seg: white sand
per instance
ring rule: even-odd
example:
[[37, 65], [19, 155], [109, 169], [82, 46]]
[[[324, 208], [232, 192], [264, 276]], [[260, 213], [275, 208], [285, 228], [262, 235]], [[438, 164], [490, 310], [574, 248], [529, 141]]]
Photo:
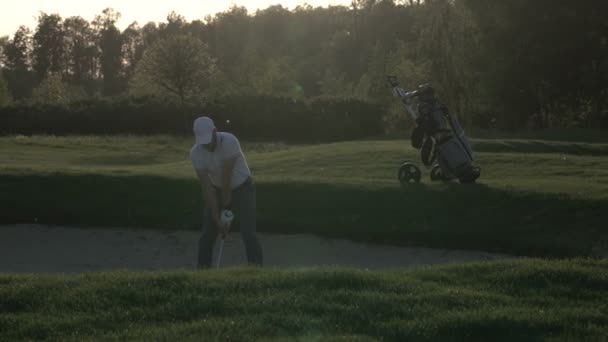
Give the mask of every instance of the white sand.
[[[31, 273], [82, 272], [117, 270], [150, 270], [195, 269], [198, 245], [199, 233], [194, 231], [172, 231], [121, 229], [77, 228], [36, 225], [0, 225], [0, 272]], [[336, 265], [372, 269], [400, 268], [413, 266], [493, 260], [514, 257], [477, 251], [470, 251], [382, 246], [319, 238], [311, 235], [279, 235], [259, 234], [264, 252], [264, 262], [267, 267], [302, 267]], [[244, 248], [239, 232], [234, 232], [225, 243], [221, 268], [246, 264]]]

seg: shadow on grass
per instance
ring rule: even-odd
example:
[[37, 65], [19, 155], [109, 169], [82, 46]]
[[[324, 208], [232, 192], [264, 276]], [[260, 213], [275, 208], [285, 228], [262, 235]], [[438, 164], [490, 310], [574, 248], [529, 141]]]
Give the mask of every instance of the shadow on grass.
[[540, 130], [531, 130], [503, 131], [489, 130], [469, 127], [466, 130], [468, 136], [476, 138], [491, 139], [531, 139], [551, 141], [568, 142], [604, 143], [608, 143], [608, 136], [604, 130], [598, 129], [557, 128]]
[[110, 165], [114, 166], [133, 165], [147, 165], [161, 162], [160, 161], [159, 156], [146, 153], [119, 153], [121, 154], [105, 155], [91, 155], [75, 158], [70, 163], [74, 165], [103, 165], [105, 166]]
[[[324, 184], [286, 183], [263, 183], [257, 185], [258, 203], [258, 231], [285, 234], [306, 233], [365, 242], [440, 248], [470, 249], [533, 256], [587, 256], [596, 254], [599, 245], [604, 252], [607, 233], [605, 228], [607, 200], [571, 199], [568, 195], [522, 192], [506, 192], [483, 185], [462, 185], [454, 183], [426, 185], [422, 184], [405, 188], [362, 188]], [[195, 180], [175, 179], [147, 176], [57, 175], [39, 176], [0, 176], [0, 224], [33, 223], [85, 226], [173, 229], [199, 229], [202, 219], [202, 196]]]
[[577, 155], [600, 156], [608, 156], [608, 144], [592, 144], [582, 143], [560, 142], [525, 140], [473, 140], [472, 147], [475, 152], [484, 152], [499, 153], [503, 152], [512, 153], [551, 153]]

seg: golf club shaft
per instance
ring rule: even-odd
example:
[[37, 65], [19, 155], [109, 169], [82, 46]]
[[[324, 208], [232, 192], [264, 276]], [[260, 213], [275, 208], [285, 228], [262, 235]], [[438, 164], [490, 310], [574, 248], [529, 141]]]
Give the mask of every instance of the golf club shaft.
[[225, 239], [223, 237], [220, 242], [219, 253], [218, 252], [217, 267], [215, 268], [219, 268], [220, 266], [221, 259], [223, 252], [224, 243]]

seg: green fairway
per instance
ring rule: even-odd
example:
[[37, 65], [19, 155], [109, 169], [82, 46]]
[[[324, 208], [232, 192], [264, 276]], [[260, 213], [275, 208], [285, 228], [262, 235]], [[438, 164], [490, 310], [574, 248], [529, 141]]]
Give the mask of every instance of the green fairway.
[[499, 262], [423, 268], [412, 271], [371, 272], [343, 269], [275, 270], [239, 269], [217, 272], [102, 273], [67, 276], [46, 276], [0, 275], [0, 329], [4, 340], [122, 340], [289, 341], [370, 341], [375, 340], [414, 341], [599, 341], [608, 339], [607, 262], [586, 260], [558, 261], [529, 260], [513, 262]]
[[[476, 185], [432, 183], [425, 171], [422, 184], [401, 188], [396, 179], [397, 168], [404, 159], [411, 159], [421, 165], [417, 152], [405, 140], [365, 141], [310, 145], [288, 145], [280, 143], [244, 143], [243, 147], [258, 185], [258, 219], [260, 232], [305, 233], [363, 241], [417, 246], [470, 249], [534, 256], [584, 256], [605, 254], [607, 249], [608, 189], [608, 144], [599, 144], [521, 140], [475, 140], [476, 164], [482, 167], [482, 176]], [[0, 223], [37, 223], [83, 226], [182, 229], [198, 229], [201, 222], [202, 197], [188, 158], [191, 139], [163, 136], [141, 137], [115, 136], [52, 137], [44, 136], [0, 138], [0, 154], [4, 157], [0, 169]]]

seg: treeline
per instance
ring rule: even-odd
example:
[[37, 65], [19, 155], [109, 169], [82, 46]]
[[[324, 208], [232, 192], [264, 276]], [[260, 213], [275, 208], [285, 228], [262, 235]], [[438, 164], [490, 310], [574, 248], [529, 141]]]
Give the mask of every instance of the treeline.
[[[164, 23], [133, 24], [121, 31], [115, 26], [120, 14], [107, 8], [91, 22], [79, 17], [62, 18], [59, 14], [40, 13], [36, 28], [21, 27], [10, 37], [0, 38], [0, 106], [10, 106], [1, 115], [43, 116], [47, 120], [62, 117], [58, 112], [40, 113], [49, 106], [70, 108], [72, 103], [112, 103], [123, 107], [124, 101], [137, 103], [150, 98], [178, 109], [167, 112], [176, 122], [183, 119], [181, 111], [219, 100], [259, 97], [259, 101], [303, 103], [321, 97], [366, 104], [384, 111], [381, 122], [385, 129], [400, 128], [407, 119], [398, 104], [393, 100], [385, 80], [387, 74], [397, 75], [408, 89], [427, 82], [435, 86], [443, 101], [467, 124], [492, 128], [608, 127], [608, 20], [608, 2], [596, 0], [458, 0], [394, 1], [358, 0], [348, 7], [339, 6], [326, 8], [298, 7], [293, 12], [276, 5], [252, 14], [236, 6], [216, 15], [189, 22], [177, 13], [170, 13]], [[257, 112], [261, 105], [244, 108], [248, 117], [265, 116], [285, 117], [293, 114]], [[87, 107], [106, 121], [115, 114]]]

